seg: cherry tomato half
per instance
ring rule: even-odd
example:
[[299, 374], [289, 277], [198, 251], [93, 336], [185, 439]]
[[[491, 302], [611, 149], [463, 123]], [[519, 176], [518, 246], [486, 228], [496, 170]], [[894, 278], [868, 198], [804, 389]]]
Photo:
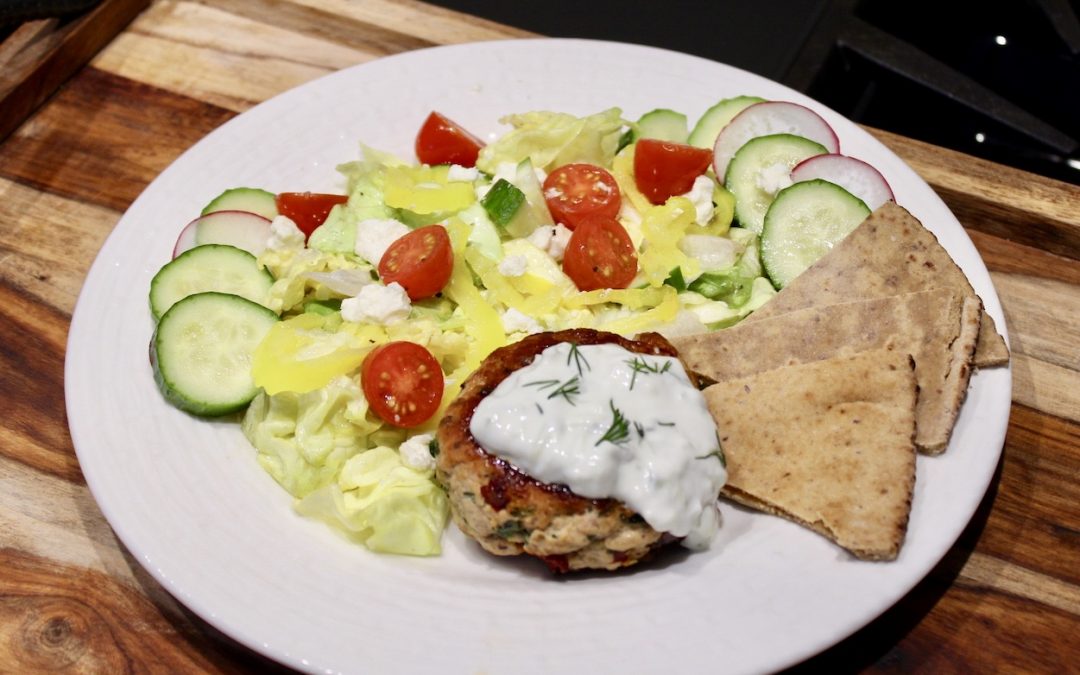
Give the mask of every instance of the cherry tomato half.
[[416, 427], [431, 418], [439, 408], [444, 389], [444, 378], [440, 365], [432, 354], [422, 345], [405, 341], [398, 341], [384, 344], [374, 349], [366, 357], [361, 367], [361, 387], [372, 411], [387, 423], [400, 427]]
[[639, 190], [654, 204], [663, 204], [671, 196], [684, 194], [690, 190], [696, 178], [707, 170], [713, 159], [713, 151], [682, 144], [652, 139], [642, 139], [636, 143], [634, 159], [635, 182]]
[[420, 129], [415, 142], [415, 151], [420, 162], [428, 165], [445, 164], [455, 164], [467, 167], [474, 167], [480, 150], [484, 146], [483, 142], [468, 132], [464, 128], [433, 110], [427, 118]]
[[293, 220], [301, 231], [308, 236], [325, 221], [333, 206], [347, 202], [348, 196], [340, 195], [305, 192], [301, 193], [280, 193], [275, 197], [276, 206], [279, 213], [288, 217]]
[[379, 262], [378, 271], [381, 280], [386, 284], [397, 282], [404, 288], [411, 300], [419, 300], [433, 296], [442, 290], [449, 280], [453, 269], [453, 252], [449, 236], [443, 226], [430, 225], [414, 230], [394, 241], [386, 251]]
[[543, 193], [548, 207], [555, 220], [571, 229], [575, 229], [579, 221], [591, 216], [615, 217], [620, 211], [621, 198], [616, 179], [602, 167], [581, 163], [562, 165], [549, 174], [543, 184]]
[[585, 291], [607, 288], [617, 289], [626, 288], [633, 280], [637, 271], [637, 258], [635, 249], [626, 231], [613, 217], [592, 217], [581, 222], [571, 236], [564, 254], [563, 269], [580, 290]]

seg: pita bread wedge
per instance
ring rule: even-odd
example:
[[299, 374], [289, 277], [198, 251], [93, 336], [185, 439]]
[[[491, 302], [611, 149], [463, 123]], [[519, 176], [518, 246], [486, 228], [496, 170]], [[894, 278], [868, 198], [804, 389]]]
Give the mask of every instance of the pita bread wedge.
[[[967, 297], [977, 297], [963, 272], [939, 243], [936, 237], [905, 209], [891, 201], [880, 207], [849, 235], [772, 299], [745, 320], [751, 322], [798, 309], [900, 294], [942, 287], [954, 288]], [[983, 310], [974, 360], [976, 368], [1007, 364], [1010, 355], [1003, 339], [997, 332], [992, 318]]]
[[982, 306], [976, 296], [965, 297], [953, 289], [941, 288], [920, 292], [798, 310], [748, 323], [744, 322], [723, 331], [671, 338], [685, 364], [699, 374], [720, 382], [796, 363], [804, 363], [880, 348], [911, 355], [915, 361], [919, 394], [916, 410], [916, 445], [920, 451], [935, 455], [946, 449], [959, 408], [966, 396]]
[[727, 463], [728, 481], [721, 494], [745, 505], [793, 520], [825, 536], [864, 560], [895, 560], [905, 538], [915, 479], [915, 450], [914, 445], [916, 385], [911, 358], [895, 351], [874, 350], [848, 356], [784, 367], [709, 386], [703, 392], [716, 424]]

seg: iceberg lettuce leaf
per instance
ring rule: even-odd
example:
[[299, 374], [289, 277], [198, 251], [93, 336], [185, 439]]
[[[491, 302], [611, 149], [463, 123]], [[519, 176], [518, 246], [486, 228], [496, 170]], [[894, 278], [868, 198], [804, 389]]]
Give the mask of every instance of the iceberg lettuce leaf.
[[610, 168], [618, 146], [621, 130], [627, 123], [621, 117], [620, 108], [613, 108], [581, 118], [566, 113], [536, 111], [506, 116], [499, 121], [510, 124], [515, 128], [481, 150], [476, 167], [490, 174], [495, 174], [500, 164], [509, 162], [516, 165], [526, 158], [531, 158], [533, 166], [549, 171], [561, 165], [573, 162], [584, 162]]
[[441, 552], [440, 538], [448, 517], [448, 502], [445, 494], [432, 480], [433, 471], [418, 471], [403, 464], [398, 453], [389, 447], [379, 446], [350, 458], [344, 466], [337, 481], [312, 493], [297, 503], [297, 511], [303, 515], [321, 520], [377, 552], [422, 556], [437, 555]]
[[299, 308], [307, 299], [324, 300], [341, 296], [309, 274], [313, 272], [319, 273], [343, 270], [364, 271], [370, 276], [372, 267], [358, 257], [350, 253], [325, 252], [310, 248], [296, 250], [292, 249], [285, 250], [267, 249], [258, 257], [259, 264], [269, 270], [275, 279], [269, 291], [268, 306], [278, 314]]
[[367, 448], [367, 437], [379, 428], [381, 422], [368, 418], [366, 401], [358, 384], [349, 377], [337, 377], [324, 388], [302, 394], [286, 392], [271, 396], [262, 391], [250, 405], [241, 423], [243, 433], [255, 448], [259, 464], [294, 497], [302, 497], [334, 480], [348, 459]]

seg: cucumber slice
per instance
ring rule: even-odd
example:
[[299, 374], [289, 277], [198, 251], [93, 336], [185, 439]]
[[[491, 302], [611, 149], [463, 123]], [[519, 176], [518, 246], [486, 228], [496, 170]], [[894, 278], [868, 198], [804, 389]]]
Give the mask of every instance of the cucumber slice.
[[272, 221], [278, 214], [275, 194], [268, 191], [256, 188], [239, 187], [226, 190], [210, 202], [199, 214], [203, 216], [219, 211], [245, 211], [259, 215]]
[[212, 292], [191, 295], [177, 302], [161, 317], [151, 342], [150, 356], [155, 380], [166, 399], [179, 408], [199, 416], [219, 416], [243, 409], [259, 391], [251, 375], [252, 353], [278, 319], [273, 311], [237, 295]]
[[543, 195], [541, 183], [536, 174], [530, 158], [526, 158], [518, 164], [513, 184], [517, 188], [524, 194], [524, 200], [516, 210], [511, 218], [504, 226], [504, 230], [511, 236], [517, 238], [526, 237], [541, 225], [550, 225], [554, 222]]
[[696, 147], [712, 149], [721, 130], [740, 112], [754, 103], [765, 102], [762, 98], [746, 95], [722, 100], [708, 109], [702, 116], [688, 136], [687, 143]]
[[688, 132], [688, 123], [686, 115], [669, 109], [655, 109], [643, 115], [637, 122], [637, 130], [634, 140], [647, 138], [678, 143], [686, 143]]
[[525, 196], [523, 192], [505, 179], [499, 179], [485, 195], [481, 202], [481, 204], [494, 224], [504, 226], [509, 222], [525, 200]]
[[839, 186], [824, 180], [816, 179], [795, 184], [779, 192], [765, 215], [761, 255], [766, 274], [777, 289], [781, 289], [830, 250], [866, 219], [872, 213], [865, 203]]
[[773, 178], [772, 173], [780, 173], [783, 180], [787, 180], [792, 167], [809, 157], [827, 152], [826, 148], [820, 144], [805, 138], [788, 134], [776, 134], [754, 138], [743, 145], [734, 156], [728, 167], [725, 177], [725, 186], [735, 195], [735, 217], [742, 226], [760, 235], [765, 215], [777, 191], [763, 189], [761, 178], [766, 177]]
[[259, 267], [255, 257], [251, 253], [232, 246], [211, 244], [195, 247], [183, 253], [161, 268], [151, 281], [150, 296], [150, 306], [155, 319], [160, 319], [170, 307], [183, 298], [200, 292], [213, 291], [235, 294], [261, 304], [266, 301], [273, 279], [269, 272]]

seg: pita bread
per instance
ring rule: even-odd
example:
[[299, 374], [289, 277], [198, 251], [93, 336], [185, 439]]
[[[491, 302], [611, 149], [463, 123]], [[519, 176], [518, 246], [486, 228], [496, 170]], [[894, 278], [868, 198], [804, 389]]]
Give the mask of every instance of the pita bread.
[[864, 560], [892, 560], [897, 556], [906, 534], [915, 478], [915, 450], [914, 446], [916, 385], [911, 358], [895, 351], [876, 350], [777, 369], [709, 386], [703, 393], [718, 427], [721, 444], [727, 460], [728, 482], [721, 493], [739, 503], [796, 521], [824, 535]]
[[[954, 288], [967, 297], [977, 297], [963, 272], [939, 243], [936, 237], [905, 209], [891, 201], [876, 210], [856, 229], [767, 303], [743, 321], [752, 322], [799, 309], [907, 293], [942, 287]], [[991, 317], [982, 310], [979, 335], [973, 364], [978, 368], [1008, 363], [1009, 352]]]
[[916, 410], [916, 446], [925, 453], [938, 454], [946, 449], [955, 419], [966, 395], [978, 330], [981, 307], [977, 297], [965, 297], [951, 288], [941, 288], [920, 292], [798, 310], [711, 333], [671, 338], [687, 367], [717, 383], [795, 363], [803, 363], [880, 348], [914, 356], [919, 394]]

